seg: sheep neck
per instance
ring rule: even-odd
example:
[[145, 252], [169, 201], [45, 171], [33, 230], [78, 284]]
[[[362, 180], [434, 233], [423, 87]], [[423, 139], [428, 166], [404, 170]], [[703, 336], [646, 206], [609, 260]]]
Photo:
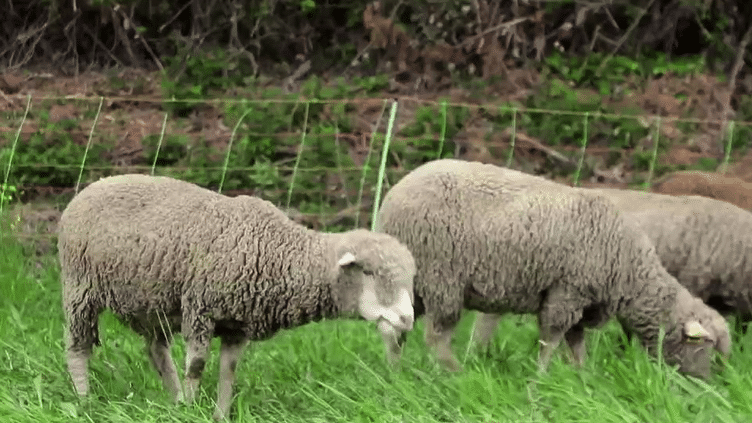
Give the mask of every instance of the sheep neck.
[[664, 340], [673, 340], [677, 336], [676, 326], [671, 324], [675, 319], [675, 304], [678, 292], [676, 284], [670, 283], [668, 274], [663, 275], [655, 274], [641, 280], [645, 280], [641, 284], [634, 286], [634, 294], [619, 302], [617, 312], [619, 319], [627, 328], [635, 333], [649, 350], [657, 347], [661, 324], [665, 329]]
[[306, 263], [306, 266], [298, 267], [294, 265], [290, 268], [290, 277], [285, 284], [285, 290], [293, 294], [287, 301], [282, 299], [287, 304], [281, 304], [274, 318], [280, 328], [290, 328], [325, 319], [336, 317], [338, 312], [332, 292], [332, 286], [336, 281], [337, 276], [335, 271], [331, 269], [332, 255], [327, 244], [318, 236], [307, 234], [308, 236], [300, 240], [303, 247], [300, 263]]

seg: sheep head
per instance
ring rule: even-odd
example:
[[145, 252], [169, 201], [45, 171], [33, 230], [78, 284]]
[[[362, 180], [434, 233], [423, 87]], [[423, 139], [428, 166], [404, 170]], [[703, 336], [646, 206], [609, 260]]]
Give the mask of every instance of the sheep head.
[[679, 370], [684, 373], [705, 379], [709, 378], [711, 362], [714, 351], [718, 351], [725, 357], [729, 357], [731, 346], [730, 333], [725, 319], [715, 310], [705, 304], [698, 298], [692, 296], [687, 292], [682, 292], [678, 297], [677, 305], [678, 319], [676, 330], [677, 335], [667, 339], [664, 349], [668, 363], [679, 364]]
[[357, 313], [363, 319], [376, 322], [386, 345], [390, 362], [396, 362], [407, 331], [412, 330], [414, 322], [413, 295], [413, 281], [416, 271], [416, 266], [411, 253], [404, 245], [389, 235], [358, 229], [340, 235], [340, 241], [336, 250], [337, 266], [339, 274], [338, 285], [339, 306], [341, 311]]

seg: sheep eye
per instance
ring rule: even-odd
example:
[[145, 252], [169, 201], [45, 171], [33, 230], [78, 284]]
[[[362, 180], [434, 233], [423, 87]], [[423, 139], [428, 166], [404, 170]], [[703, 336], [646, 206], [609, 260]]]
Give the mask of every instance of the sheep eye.
[[374, 273], [373, 271], [369, 270], [363, 270], [363, 273], [368, 276], [372, 276]]

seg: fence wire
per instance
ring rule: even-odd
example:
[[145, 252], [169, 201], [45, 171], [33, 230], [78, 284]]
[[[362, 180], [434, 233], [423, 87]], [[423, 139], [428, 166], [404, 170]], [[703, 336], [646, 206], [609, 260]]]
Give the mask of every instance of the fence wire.
[[[396, 133], [398, 106], [410, 102], [432, 109], [439, 118], [438, 134], [432, 131], [424, 132], [419, 138], [435, 145], [435, 153], [422, 153], [424, 157], [446, 157], [456, 155], [457, 145], [455, 141], [455, 155], [447, 151], [446, 144], [451, 139], [448, 121], [458, 119], [449, 112], [455, 110], [495, 111], [508, 117], [509, 141], [503, 163], [512, 168], [517, 148], [526, 139], [519, 136], [521, 119], [534, 113], [582, 117], [582, 137], [575, 143], [573, 185], [581, 185], [593, 121], [602, 118], [638, 120], [654, 132], [648, 136], [652, 142], [646, 178], [642, 184], [642, 189], [649, 189], [656, 170], [662, 125], [669, 121], [692, 124], [720, 125], [725, 135], [723, 157], [720, 169], [725, 170], [730, 162], [736, 127], [752, 127], [752, 122], [605, 113], [599, 111], [589, 112], [528, 108], [517, 105], [472, 104], [444, 100], [434, 101], [403, 97], [388, 99], [297, 100], [267, 99], [260, 100], [234, 99], [195, 100], [195, 104], [236, 104], [244, 107], [234, 124], [220, 165], [159, 165], [160, 161], [171, 154], [169, 150], [168, 113], [164, 113], [152, 158], [149, 164], [124, 166], [88, 164], [97, 126], [101, 120], [103, 105], [121, 101], [165, 104], [172, 101], [152, 98], [114, 97], [83, 98], [79, 97], [42, 97], [33, 99], [36, 104], [53, 101], [99, 102], [89, 130], [83, 156], [76, 163], [15, 163], [14, 159], [21, 143], [21, 135], [32, 108], [32, 98], [29, 94], [24, 112], [11, 143], [0, 149], [0, 158], [7, 156], [0, 196], [0, 215], [6, 206], [10, 187], [23, 186], [23, 181], [14, 181], [11, 177], [13, 168], [36, 169], [40, 171], [78, 171], [72, 191], [77, 194], [82, 185], [92, 182], [95, 177], [126, 171], [151, 174], [190, 175], [198, 171], [205, 175], [220, 173], [217, 192], [254, 191], [254, 186], [226, 190], [226, 182], [241, 175], [258, 177], [259, 169], [274, 175], [290, 174], [286, 189], [268, 187], [261, 191], [301, 219], [326, 215], [335, 218], [345, 212], [354, 214], [352, 225], [361, 227], [364, 207], [369, 205], [372, 230], [385, 185], [413, 169], [403, 167], [393, 146], [397, 143], [403, 152], [409, 151], [413, 136]], [[312, 107], [340, 105], [344, 106], [381, 103], [381, 110], [367, 137], [367, 152], [362, 163], [343, 164], [340, 149], [342, 135], [338, 122], [333, 123], [334, 133], [329, 133], [310, 118]], [[293, 195], [323, 196], [327, 188], [306, 186], [298, 181], [302, 174], [319, 175], [320, 181], [326, 184], [326, 174], [339, 174], [346, 203], [343, 208], [325, 213], [324, 209], [292, 212]], [[270, 143], [282, 143], [298, 138], [292, 167], [281, 162], [240, 166], [230, 164], [240, 142], [247, 149], [251, 136]], [[271, 104], [294, 105], [288, 127], [274, 133], [255, 132], [248, 116], [257, 108]], [[315, 152], [315, 145], [323, 145], [333, 139], [335, 166], [303, 166], [303, 158]], [[294, 130], [295, 115], [300, 104], [304, 102], [301, 130]], [[383, 134], [379, 132], [386, 109], [391, 104], [389, 117]], [[374, 182], [370, 172], [373, 167], [372, 158], [379, 158]], [[345, 186], [350, 178], [358, 189]], [[371, 201], [363, 201], [368, 193]], [[570, 150], [559, 145], [559, 150]], [[352, 196], [358, 197], [352, 205]], [[184, 104], [192, 100], [179, 100]], [[365, 191], [368, 185], [372, 192]], [[34, 133], [45, 131], [38, 129]]]

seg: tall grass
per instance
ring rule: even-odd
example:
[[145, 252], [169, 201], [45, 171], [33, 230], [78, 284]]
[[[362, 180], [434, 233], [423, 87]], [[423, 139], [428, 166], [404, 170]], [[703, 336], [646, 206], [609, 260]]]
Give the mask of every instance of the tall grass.
[[[546, 375], [536, 376], [537, 330], [532, 316], [510, 316], [503, 321], [488, 355], [464, 354], [473, 317], [471, 312], [463, 318], [455, 343], [455, 351], [465, 363], [465, 371], [457, 375], [443, 372], [428, 358], [422, 338], [422, 321], [408, 339], [402, 368], [395, 372], [388, 371], [377, 330], [365, 321], [325, 321], [282, 332], [270, 340], [253, 345], [245, 353], [239, 367], [233, 413], [234, 421], [257, 422], [746, 422], [752, 421], [752, 356], [749, 338], [744, 339], [745, 353], [736, 345], [731, 361], [709, 384], [686, 378], [652, 360], [635, 344], [619, 349], [622, 335], [615, 323], [588, 334], [588, 361], [579, 372], [567, 364], [562, 349]], [[63, 327], [57, 262], [53, 256], [34, 257], [12, 238], [1, 236], [0, 249], [0, 422], [192, 422], [211, 421], [217, 376], [217, 342], [202, 382], [203, 392], [195, 406], [171, 404], [145, 354], [143, 340], [119, 324], [112, 315], [105, 313], [100, 320], [102, 346], [96, 349], [90, 362], [91, 396], [85, 400], [77, 399], [64, 366]], [[177, 366], [182, 367], [184, 346], [179, 340], [173, 350]]]

